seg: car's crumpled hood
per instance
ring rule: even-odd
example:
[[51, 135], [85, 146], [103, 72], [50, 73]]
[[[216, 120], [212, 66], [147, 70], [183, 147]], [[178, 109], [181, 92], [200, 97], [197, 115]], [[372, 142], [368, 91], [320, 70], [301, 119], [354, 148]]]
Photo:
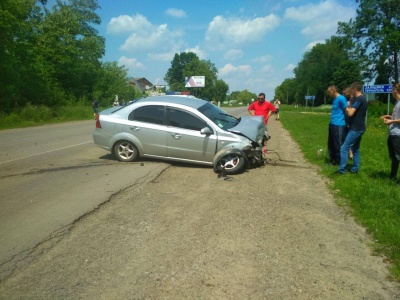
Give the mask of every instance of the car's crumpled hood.
[[230, 132], [242, 135], [257, 143], [261, 144], [265, 130], [264, 120], [263, 116], [244, 116], [240, 118], [240, 123], [234, 127], [227, 130]]

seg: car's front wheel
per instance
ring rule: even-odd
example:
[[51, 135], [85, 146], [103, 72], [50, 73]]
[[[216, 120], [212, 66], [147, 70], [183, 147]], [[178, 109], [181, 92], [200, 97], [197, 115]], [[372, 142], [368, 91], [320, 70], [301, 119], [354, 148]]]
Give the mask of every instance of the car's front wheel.
[[114, 153], [118, 160], [124, 162], [130, 162], [135, 160], [138, 156], [138, 151], [135, 145], [132, 143], [128, 141], [120, 141], [115, 144], [114, 149]]
[[245, 160], [243, 156], [237, 154], [231, 153], [233, 154], [228, 154], [222, 157], [218, 162], [218, 166], [224, 168], [226, 173], [227, 174], [231, 175], [240, 173], [244, 171], [245, 167]]

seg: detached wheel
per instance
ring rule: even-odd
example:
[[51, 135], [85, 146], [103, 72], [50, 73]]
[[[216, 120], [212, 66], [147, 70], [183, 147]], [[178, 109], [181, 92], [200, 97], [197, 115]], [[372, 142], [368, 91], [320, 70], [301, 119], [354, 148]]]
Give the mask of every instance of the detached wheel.
[[219, 166], [225, 168], [226, 174], [232, 175], [240, 173], [244, 171], [245, 167], [245, 160], [242, 156], [235, 154], [228, 154], [220, 159], [218, 163]]
[[119, 161], [124, 162], [131, 162], [135, 160], [138, 156], [138, 151], [135, 145], [132, 143], [128, 141], [120, 141], [115, 144], [114, 149], [114, 153]]

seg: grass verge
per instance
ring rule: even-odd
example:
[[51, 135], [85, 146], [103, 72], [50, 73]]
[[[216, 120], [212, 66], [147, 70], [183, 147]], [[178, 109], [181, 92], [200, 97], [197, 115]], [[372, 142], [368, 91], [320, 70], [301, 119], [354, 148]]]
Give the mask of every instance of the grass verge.
[[51, 109], [45, 106], [39, 106], [27, 105], [27, 106], [8, 115], [0, 113], [0, 130], [3, 129], [19, 128], [33, 126], [70, 121], [85, 120], [93, 119], [93, 112], [91, 106], [69, 106], [59, 107]]
[[387, 127], [375, 116], [367, 116], [367, 130], [361, 141], [361, 165], [359, 174], [347, 173], [341, 176], [336, 174], [338, 167], [326, 164], [328, 127], [330, 115], [326, 111], [320, 112], [316, 110], [312, 111], [308, 109], [283, 106], [281, 110], [281, 121], [283, 125], [297, 142], [308, 161], [319, 166], [321, 175], [329, 178], [329, 186], [337, 197], [339, 205], [348, 206], [355, 218], [371, 235], [377, 242], [374, 246], [375, 253], [384, 254], [391, 262], [391, 270], [394, 278], [400, 282], [400, 186], [389, 180], [390, 164], [386, 145], [387, 135]]

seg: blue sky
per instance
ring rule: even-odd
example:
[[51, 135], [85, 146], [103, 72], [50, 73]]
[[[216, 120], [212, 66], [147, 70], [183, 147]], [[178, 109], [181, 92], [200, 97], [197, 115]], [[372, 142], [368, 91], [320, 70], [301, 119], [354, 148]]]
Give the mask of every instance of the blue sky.
[[[175, 54], [190, 50], [195, 53], [202, 59], [210, 60], [218, 68], [218, 78], [223, 79], [230, 87], [229, 92], [246, 89], [254, 93], [265, 92], [269, 101], [274, 95], [274, 90], [285, 78], [294, 77], [293, 69], [301, 60], [305, 52], [318, 42], [322, 42], [336, 33], [338, 21], [347, 21], [355, 17], [357, 5], [354, 0], [239, 0], [223, 1], [213, 0], [191, 1], [145, 0], [98, 0], [101, 9], [97, 11], [102, 20], [101, 26], [97, 27], [99, 34], [106, 38], [106, 53], [103, 61], [116, 61], [127, 68], [130, 77], [144, 77], [154, 84], [166, 84], [163, 79]], [[203, 74], [191, 74], [199, 77]]]

